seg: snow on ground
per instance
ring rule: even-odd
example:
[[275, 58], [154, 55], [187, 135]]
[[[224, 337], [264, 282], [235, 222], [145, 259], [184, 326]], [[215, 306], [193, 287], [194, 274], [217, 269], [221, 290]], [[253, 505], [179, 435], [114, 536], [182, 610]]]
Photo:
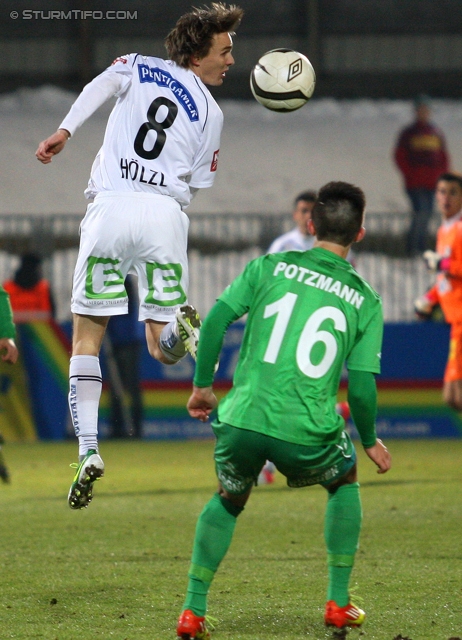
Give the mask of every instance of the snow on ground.
[[[289, 213], [294, 195], [308, 188], [318, 188], [330, 180], [345, 180], [358, 184], [366, 191], [369, 212], [407, 212], [408, 206], [399, 175], [392, 162], [392, 150], [399, 130], [411, 120], [413, 114], [411, 101], [393, 101], [313, 99], [298, 112], [279, 114], [268, 111], [255, 102], [221, 102], [225, 120], [217, 177], [213, 188], [202, 190], [189, 208], [188, 213], [243, 213], [248, 212]], [[45, 86], [38, 89], [22, 89], [13, 94], [0, 96], [0, 141], [2, 152], [0, 159], [0, 214], [84, 213], [86, 204], [83, 194], [93, 160], [101, 144], [111, 104], [106, 105], [90, 118], [68, 143], [63, 153], [46, 166], [37, 161], [34, 154], [39, 142], [56, 130], [76, 96], [55, 87]], [[429, 275], [419, 261], [393, 260], [383, 255], [362, 255], [357, 268], [383, 296], [385, 317], [388, 321], [411, 320], [413, 316], [413, 298], [427, 288]], [[231, 259], [229, 255], [210, 257], [192, 253], [190, 257], [191, 277], [190, 297], [202, 313], [208, 311], [215, 298], [256, 252], [242, 252]], [[446, 133], [454, 169], [462, 170], [462, 101], [435, 101], [433, 119]], [[70, 283], [75, 251], [54, 258], [50, 273], [58, 304], [58, 319], [69, 318]], [[13, 257], [0, 255], [0, 273], [3, 278], [11, 275]]]
[[[255, 102], [220, 102], [225, 118], [218, 171], [214, 188], [201, 191], [187, 212], [257, 212], [280, 213], [289, 210], [294, 195], [307, 188], [318, 188], [331, 179], [355, 182], [365, 190], [370, 212], [407, 211], [408, 205], [402, 189], [401, 179], [392, 162], [391, 153], [398, 131], [413, 118], [411, 101], [314, 99], [297, 112], [285, 114], [271, 113]], [[92, 162], [102, 141], [105, 125], [111, 104], [107, 104], [89, 119], [70, 141], [63, 153], [46, 166], [36, 160], [34, 154], [39, 142], [56, 130], [76, 96], [50, 85], [35, 89], [24, 89], [0, 97], [0, 141], [2, 152], [0, 159], [0, 213], [77, 213], [85, 209], [84, 193]], [[446, 134], [454, 168], [462, 171], [462, 101], [434, 100], [433, 119]]]

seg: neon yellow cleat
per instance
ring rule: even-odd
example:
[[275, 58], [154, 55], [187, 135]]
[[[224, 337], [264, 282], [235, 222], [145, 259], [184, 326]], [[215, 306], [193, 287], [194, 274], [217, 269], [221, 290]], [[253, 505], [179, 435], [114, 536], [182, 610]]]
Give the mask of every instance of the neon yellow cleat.
[[92, 491], [94, 482], [104, 475], [104, 463], [96, 450], [90, 449], [80, 463], [74, 463], [70, 466], [78, 468], [68, 494], [68, 501], [70, 508], [75, 509], [87, 508], [93, 497]]
[[184, 305], [177, 310], [176, 315], [179, 336], [185, 347], [192, 357], [196, 360], [199, 337], [200, 333], [201, 321], [198, 313], [194, 307], [190, 305]]

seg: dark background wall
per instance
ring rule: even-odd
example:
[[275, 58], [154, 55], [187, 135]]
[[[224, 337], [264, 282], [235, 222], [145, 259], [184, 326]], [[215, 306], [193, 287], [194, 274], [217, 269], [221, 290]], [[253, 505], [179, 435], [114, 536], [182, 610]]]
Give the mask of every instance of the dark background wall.
[[[245, 17], [235, 39], [236, 66], [218, 93], [218, 97], [247, 99], [251, 97], [248, 81], [249, 71], [260, 55], [269, 49], [282, 46], [295, 48], [308, 55], [318, 73], [317, 96], [407, 98], [424, 91], [436, 97], [462, 97], [462, 1], [457, 0], [243, 0], [237, 3], [245, 9]], [[67, 88], [78, 89], [119, 55], [135, 51], [153, 55], [164, 55], [163, 39], [178, 17], [195, 3], [190, 0], [164, 0], [147, 3], [136, 0], [42, 0], [1, 0], [0, 5], [0, 91], [9, 91], [21, 86], [35, 86], [49, 82]]]

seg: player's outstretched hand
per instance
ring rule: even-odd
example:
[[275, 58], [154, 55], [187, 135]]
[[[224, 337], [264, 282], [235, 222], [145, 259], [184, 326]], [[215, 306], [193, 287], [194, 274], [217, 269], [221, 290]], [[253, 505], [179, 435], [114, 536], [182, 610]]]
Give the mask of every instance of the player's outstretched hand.
[[430, 300], [424, 295], [414, 300], [414, 309], [417, 316], [422, 319], [428, 319], [432, 316], [433, 306]]
[[189, 414], [193, 417], [205, 423], [208, 419], [210, 414], [216, 407], [218, 403], [216, 396], [214, 395], [212, 387], [197, 387], [193, 384], [193, 391], [187, 403], [187, 407]]
[[365, 449], [365, 451], [368, 456], [378, 467], [377, 473], [382, 474], [387, 472], [391, 467], [391, 456], [388, 450], [380, 439], [377, 439], [375, 445], [371, 447]]
[[45, 140], [40, 143], [35, 155], [39, 161], [40, 161], [44, 164], [49, 164], [52, 160], [52, 156], [61, 152], [70, 136], [68, 131], [64, 129], [59, 129], [55, 133]]
[[15, 364], [18, 358], [18, 350], [13, 340], [6, 338], [2, 338], [0, 341], [0, 347], [1, 359], [6, 362], [10, 364]]

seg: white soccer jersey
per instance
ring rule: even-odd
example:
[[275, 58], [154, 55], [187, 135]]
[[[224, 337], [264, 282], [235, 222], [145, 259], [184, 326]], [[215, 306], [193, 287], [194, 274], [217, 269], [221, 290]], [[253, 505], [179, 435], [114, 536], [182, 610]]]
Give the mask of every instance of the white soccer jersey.
[[[275, 253], [294, 250], [300, 251], [304, 251], [312, 249], [315, 241], [315, 237], [310, 235], [303, 235], [297, 227], [278, 237], [273, 241], [268, 250], [267, 253]], [[355, 267], [355, 254], [350, 249], [346, 259]]]
[[314, 246], [315, 237], [310, 235], [303, 235], [298, 228], [294, 228], [294, 229], [280, 236], [273, 241], [268, 250], [268, 253], [274, 253], [293, 250], [305, 251], [310, 249]]
[[172, 61], [135, 54], [129, 54], [116, 59], [112, 65], [86, 86], [59, 127], [72, 133], [102, 104], [113, 95], [118, 98], [108, 120], [103, 144], [94, 161], [86, 194], [88, 199], [103, 191], [134, 191], [172, 196], [184, 209], [192, 199], [190, 188], [204, 188], [212, 186], [216, 172], [223, 118], [221, 110], [205, 85], [193, 71], [180, 67]]

